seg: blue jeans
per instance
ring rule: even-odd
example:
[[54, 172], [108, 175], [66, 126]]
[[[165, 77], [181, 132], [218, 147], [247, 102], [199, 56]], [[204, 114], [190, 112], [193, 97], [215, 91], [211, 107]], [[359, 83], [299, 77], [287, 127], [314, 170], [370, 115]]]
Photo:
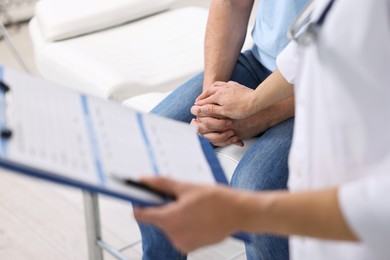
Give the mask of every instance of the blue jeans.
[[[244, 155], [233, 174], [231, 185], [236, 188], [246, 190], [257, 191], [283, 189], [287, 189], [288, 168], [287, 163], [288, 152], [291, 144], [293, 125], [293, 119], [289, 119], [269, 129], [260, 135], [255, 143]], [[190, 122], [194, 116], [190, 113], [190, 109], [194, 103], [194, 100], [202, 93], [203, 79], [203, 72], [182, 85], [154, 108], [151, 112], [163, 116], [186, 122]], [[158, 259], [186, 259], [186, 255], [181, 255], [171, 244], [160, 230], [153, 226], [143, 224], [139, 224], [143, 242], [143, 259], [147, 260]], [[279, 259], [277, 260], [289, 259], [288, 250], [288, 240], [285, 238], [261, 234], [251, 234], [252, 242], [245, 245], [246, 249], [247, 259]], [[241, 54], [230, 79], [251, 88], [255, 89], [271, 72], [259, 63], [250, 51]]]

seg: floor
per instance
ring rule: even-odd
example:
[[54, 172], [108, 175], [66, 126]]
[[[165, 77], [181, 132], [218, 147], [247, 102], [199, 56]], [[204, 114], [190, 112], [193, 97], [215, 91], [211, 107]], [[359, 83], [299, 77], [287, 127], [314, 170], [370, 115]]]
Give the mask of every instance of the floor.
[[[20, 176], [16, 173], [0, 170], [0, 259], [9, 260], [61, 259], [68, 260], [88, 259], [84, 218], [81, 191], [51, 184]], [[103, 234], [104, 239], [117, 248], [121, 248], [140, 239], [138, 227], [132, 216], [132, 208], [128, 203], [102, 196], [99, 200]], [[243, 243], [233, 239], [228, 239], [222, 243], [191, 253], [189, 259], [227, 259], [243, 251]], [[34, 76], [40, 77], [34, 65], [34, 59], [31, 44], [28, 37], [26, 24], [8, 28], [12, 38], [21, 55]], [[0, 39], [0, 64], [19, 69], [20, 67], [4, 42]], [[141, 245], [139, 244], [123, 252], [130, 259], [142, 259]], [[111, 255], [105, 254], [105, 259], [114, 259]], [[200, 1], [202, 5], [207, 5], [208, 1]], [[236, 259], [245, 259], [245, 256], [241, 256]], [[196, 2], [190, 0], [186, 2]]]

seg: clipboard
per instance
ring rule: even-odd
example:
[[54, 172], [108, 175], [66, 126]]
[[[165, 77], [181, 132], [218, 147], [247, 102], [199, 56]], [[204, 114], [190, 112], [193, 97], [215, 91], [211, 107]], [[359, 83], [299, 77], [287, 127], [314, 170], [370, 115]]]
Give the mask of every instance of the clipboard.
[[[123, 148], [134, 149], [146, 148], [135, 152], [138, 157], [133, 159], [145, 161], [137, 166], [142, 170], [138, 176], [148, 174], [150, 170], [153, 175], [159, 175], [161, 171], [169, 169], [169, 165], [176, 164], [173, 156], [166, 156], [162, 159], [160, 153], [168, 153], [172, 149], [180, 148], [179, 153], [198, 150], [198, 156], [177, 158], [181, 164], [198, 167], [204, 170], [203, 183], [214, 183], [228, 184], [227, 180], [209, 142], [205, 139], [197, 135], [195, 129], [185, 124], [153, 115], [144, 114], [123, 106], [114, 102], [83, 94], [30, 76], [12, 69], [0, 67], [0, 134], [0, 167], [6, 168], [15, 172], [42, 179], [80, 188], [130, 201], [144, 206], [165, 203], [169, 197], [137, 183], [137, 175], [131, 174], [127, 175], [126, 165], [132, 167], [132, 155], [128, 159], [130, 163], [122, 163], [123, 169], [116, 167], [110, 169], [110, 164], [118, 162], [104, 157], [109, 148], [112, 157], [119, 156], [119, 152], [123, 153]], [[85, 179], [76, 177], [69, 172], [78, 170], [76, 166], [64, 167], [70, 164], [72, 159], [77, 160], [71, 154], [76, 145], [65, 148], [43, 150], [47, 146], [51, 146], [56, 134], [59, 139], [71, 131], [75, 138], [84, 139], [79, 142], [84, 144], [84, 158], [87, 162], [78, 161], [73, 164], [87, 164], [87, 172], [95, 175]], [[98, 128], [110, 122], [110, 116], [98, 118], [95, 112], [99, 110], [123, 114], [123, 119], [119, 114], [112, 122], [120, 120], [125, 121], [129, 116], [129, 122], [137, 125], [126, 129], [127, 125], [117, 122], [117, 126], [107, 127], [108, 131], [112, 128], [118, 128], [110, 133], [105, 133]], [[117, 135], [124, 132], [134, 135], [129, 138], [136, 139], [139, 145], [129, 146], [119, 144], [115, 147], [108, 147], [109, 136], [104, 141], [102, 135]], [[192, 141], [183, 145], [171, 143], [172, 147], [158, 147], [160, 140], [151, 140], [156, 138], [152, 134], [158, 135], [162, 138], [173, 136], [179, 139], [182, 133], [187, 138], [191, 137]], [[37, 105], [46, 106], [52, 110], [61, 107], [62, 111], [48, 111], [36, 109]], [[56, 158], [44, 153], [58, 152], [63, 158]], [[55, 95], [63, 100], [62, 104], [56, 105]], [[52, 99], [53, 104], [36, 104]], [[67, 111], [66, 107], [68, 99], [72, 103], [68, 106], [74, 106]], [[165, 124], [159, 129], [153, 129], [161, 123]], [[70, 125], [72, 120], [78, 121], [77, 125]], [[60, 128], [64, 126], [70, 128], [64, 131]], [[43, 140], [20, 140], [34, 138]], [[41, 147], [35, 150], [34, 143]], [[78, 101], [79, 109], [74, 109]], [[187, 173], [183, 171], [183, 181]], [[160, 165], [167, 163], [167, 168]], [[163, 159], [172, 161], [164, 163]], [[25, 120], [27, 115], [31, 120]], [[169, 130], [173, 133], [163, 133]], [[51, 163], [44, 162], [53, 159]], [[69, 133], [69, 140], [73, 137]], [[121, 172], [113, 174], [115, 170]], [[176, 178], [168, 174], [165, 176]], [[199, 162], [193, 163], [197, 158]], [[84, 172], [79, 170], [80, 175]], [[48, 122], [55, 120], [59, 122]], [[192, 142], [196, 139], [198, 143]]]
[[[160, 175], [183, 181], [206, 184], [229, 184], [211, 145], [206, 139], [198, 135], [196, 129], [187, 124], [154, 115], [141, 113], [117, 103], [81, 93], [47, 81], [34, 78], [26, 74], [0, 65], [0, 167], [10, 170], [16, 173], [60, 184], [110, 196], [142, 206], [151, 206], [164, 204], [175, 198], [137, 182], [139, 176], [148, 174], [154, 176]], [[245, 241], [250, 241], [246, 234], [237, 234], [233, 236]]]

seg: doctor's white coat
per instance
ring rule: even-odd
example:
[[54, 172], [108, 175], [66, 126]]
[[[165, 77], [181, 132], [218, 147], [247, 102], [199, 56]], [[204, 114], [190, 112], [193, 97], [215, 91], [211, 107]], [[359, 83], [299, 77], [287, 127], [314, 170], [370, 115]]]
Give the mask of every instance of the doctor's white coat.
[[[339, 202], [344, 216], [353, 231], [361, 239], [360, 243], [337, 242], [293, 236], [290, 241], [291, 258], [300, 260], [370, 259], [390, 259], [390, 0], [336, 0], [319, 32], [317, 42], [307, 47], [299, 47], [292, 42], [277, 59], [279, 69], [289, 82], [295, 83], [296, 113], [294, 136], [289, 162], [290, 170], [289, 188], [292, 192], [297, 191], [339, 186]], [[318, 0], [317, 8], [313, 13], [313, 17], [320, 15], [329, 0]]]

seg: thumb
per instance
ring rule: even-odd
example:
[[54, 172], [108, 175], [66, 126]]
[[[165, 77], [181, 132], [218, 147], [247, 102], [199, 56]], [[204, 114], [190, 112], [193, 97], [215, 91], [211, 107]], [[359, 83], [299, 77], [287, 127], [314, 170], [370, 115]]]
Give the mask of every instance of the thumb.
[[147, 207], [143, 208], [141, 207], [137, 207], [137, 206], [133, 208], [133, 214], [135, 218], [138, 222], [145, 223], [153, 224], [161, 228], [162, 228], [163, 224], [166, 220], [167, 216], [169, 213], [171, 207], [170, 203], [155, 207]]
[[[171, 219], [170, 215], [175, 204], [173, 201], [169, 203], [165, 204], [158, 207], [150, 207], [144, 208], [134, 207], [133, 210], [134, 217], [140, 222], [153, 224], [163, 229], [166, 223]], [[163, 177], [155, 177], [151, 178], [141, 178], [140, 181], [145, 184], [152, 188], [159, 190], [168, 194], [176, 195], [183, 184]]]

